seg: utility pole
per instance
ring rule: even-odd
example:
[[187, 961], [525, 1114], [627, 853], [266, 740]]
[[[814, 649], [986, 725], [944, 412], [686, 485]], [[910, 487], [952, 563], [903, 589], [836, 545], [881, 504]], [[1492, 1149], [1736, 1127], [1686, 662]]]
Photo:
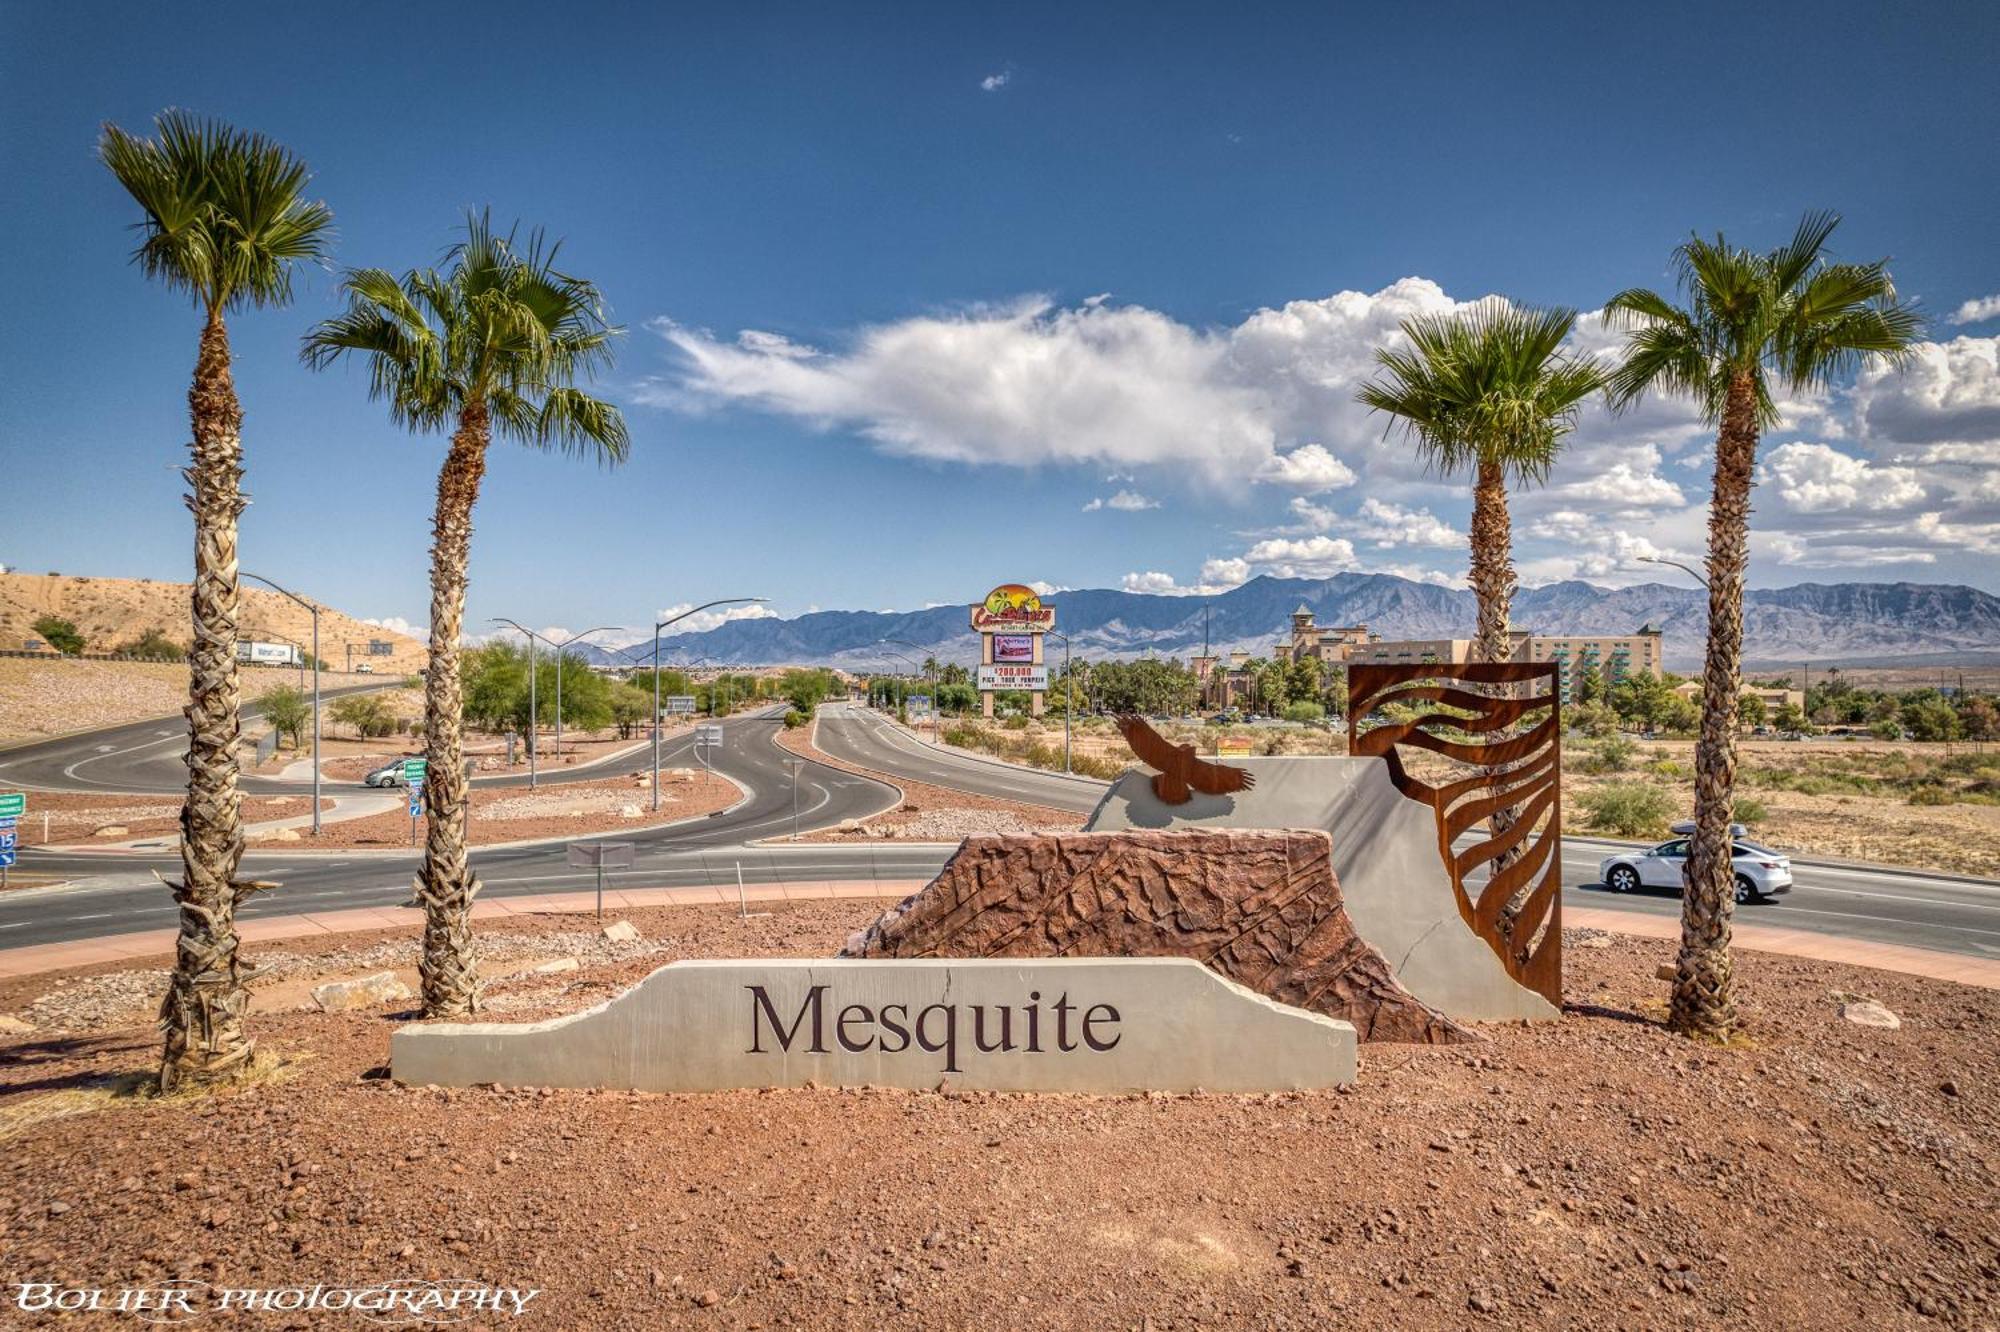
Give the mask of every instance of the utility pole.
[[540, 637], [517, 622], [503, 617], [491, 617], [494, 621], [510, 625], [524, 634], [528, 641], [528, 667], [531, 709], [528, 742], [529, 774], [530, 778], [529, 787], [531, 791], [536, 789], [538, 776], [538, 704], [537, 693], [538, 683], [535, 659], [534, 644]]
[[[661, 764], [661, 745], [660, 634], [663, 629], [686, 617], [716, 606], [766, 602], [764, 597], [722, 599], [703, 604], [656, 622], [653, 629], [652, 659], [654, 691], [652, 809], [657, 813], [661, 804], [660, 776]], [[713, 714], [714, 693], [711, 689], [711, 710]]]
[[624, 626], [600, 626], [571, 636], [559, 644], [551, 642], [556, 661], [556, 756], [560, 763], [563, 750], [562, 676], [563, 662], [567, 647], [591, 634], [616, 630], [622, 631]]
[[1068, 635], [1051, 629], [1048, 633], [1061, 639], [1065, 650], [1063, 671], [1064, 737], [1064, 771], [1066, 775], [1072, 774], [1071, 744], [1074, 697], [1074, 687], [1071, 675], [1071, 649]]
[[313, 775], [312, 814], [312, 835], [317, 838], [321, 832], [321, 777], [320, 766], [321, 716], [319, 606], [305, 599], [262, 576], [239, 571], [239, 575], [267, 585], [309, 611], [312, 620], [313, 692], [312, 699], [313, 721], [312, 768]]

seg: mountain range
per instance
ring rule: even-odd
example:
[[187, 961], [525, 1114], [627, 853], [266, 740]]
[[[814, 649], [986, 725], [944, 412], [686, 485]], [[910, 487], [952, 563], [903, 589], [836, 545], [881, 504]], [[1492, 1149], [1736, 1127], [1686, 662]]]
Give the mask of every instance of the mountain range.
[[[1186, 657], [1204, 648], [1269, 655], [1275, 642], [1289, 637], [1290, 614], [1303, 603], [1322, 625], [1364, 624], [1386, 639], [1470, 637], [1476, 615], [1472, 593], [1383, 574], [1344, 573], [1320, 580], [1262, 576], [1212, 597], [1171, 596], [1104, 589], [1062, 591], [1048, 596], [1075, 653], [1095, 658]], [[1908, 583], [1840, 583], [1751, 590], [1745, 595], [1745, 662], [1755, 665], [1926, 657], [1943, 660], [2000, 651], [2000, 597], [1967, 586]], [[746, 619], [664, 640], [665, 661], [725, 665], [822, 664], [853, 668], [896, 668], [896, 654], [968, 662], [978, 659], [965, 605], [943, 605], [910, 612], [818, 611], [791, 618]], [[1517, 591], [1511, 616], [1517, 628], [1560, 635], [1628, 633], [1649, 622], [1663, 631], [1667, 666], [1689, 670], [1700, 661], [1706, 624], [1706, 594], [1698, 588], [1653, 584], [1617, 588], [1567, 581]], [[589, 656], [611, 662], [611, 654], [592, 648]]]

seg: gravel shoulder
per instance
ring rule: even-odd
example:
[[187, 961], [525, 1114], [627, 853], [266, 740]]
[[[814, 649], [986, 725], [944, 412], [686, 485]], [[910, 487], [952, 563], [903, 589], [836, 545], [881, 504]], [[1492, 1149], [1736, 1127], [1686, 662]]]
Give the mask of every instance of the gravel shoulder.
[[[0, 983], [0, 1013], [33, 1015], [37, 1031], [0, 1038], [0, 1268], [7, 1279], [112, 1287], [174, 1279], [262, 1286], [454, 1277], [537, 1290], [543, 1325], [584, 1331], [638, 1327], [1039, 1328], [1989, 1328], [2000, 1291], [2000, 1055], [1992, 1038], [2000, 993], [1748, 952], [1738, 956], [1747, 1038], [1728, 1049], [1693, 1045], [1659, 1028], [1665, 944], [1574, 933], [1566, 1017], [1543, 1027], [1490, 1027], [1480, 1047], [1364, 1047], [1359, 1084], [1345, 1093], [1100, 1097], [811, 1090], [692, 1095], [401, 1088], [381, 1075], [405, 1003], [330, 1015], [279, 1002], [316, 976], [415, 965], [416, 939], [350, 935], [249, 950], [267, 968], [250, 1021], [275, 1075], [221, 1096], [156, 1100], [130, 1093], [157, 1051], [146, 1016], [159, 976], [109, 969]], [[670, 957], [826, 955], [881, 903], [787, 903], [748, 921], [721, 907], [633, 912], [640, 944], [604, 945], [585, 916], [508, 921], [480, 931], [487, 976], [501, 977], [558, 954], [579, 969], [496, 982], [493, 1017], [517, 1021], [593, 1005]], [[1849, 994], [1871, 995], [1901, 1016], [1897, 1031], [1854, 1026], [1839, 1016]]]

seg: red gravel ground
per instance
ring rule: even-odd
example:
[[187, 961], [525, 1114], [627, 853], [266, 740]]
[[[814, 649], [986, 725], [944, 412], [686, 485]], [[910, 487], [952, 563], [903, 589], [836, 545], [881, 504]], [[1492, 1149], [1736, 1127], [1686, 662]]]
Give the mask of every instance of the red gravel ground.
[[[1765, 955], [1740, 955], [1747, 1038], [1731, 1049], [1692, 1045], [1657, 1026], [1665, 945], [1619, 939], [1570, 949], [1568, 1016], [1541, 1028], [1495, 1027], [1482, 1047], [1365, 1047], [1358, 1086], [1339, 1094], [1082, 1097], [813, 1090], [695, 1096], [402, 1088], [382, 1076], [397, 1013], [260, 1012], [251, 1023], [281, 1076], [225, 1095], [164, 1100], [102, 1094], [88, 1113], [36, 1122], [52, 1094], [98, 1088], [149, 1068], [156, 1040], [143, 1026], [68, 1040], [0, 1038], [0, 1279], [114, 1288], [180, 1277], [236, 1287], [460, 1277], [543, 1292], [517, 1325], [560, 1329], [751, 1328], [1993, 1328], [2000, 1292], [1999, 992]], [[667, 907], [632, 917], [657, 952], [598, 962], [510, 995], [505, 1021], [571, 1010], [599, 1001], [667, 957], [830, 954], [880, 903], [795, 903], [748, 922], [723, 909]], [[380, 935], [268, 945], [339, 968]], [[1874, 996], [1902, 1016], [1893, 1032], [1843, 1022], [1837, 995]], [[362, 1327], [356, 1315], [210, 1317], [203, 1326]], [[57, 977], [0, 985], [0, 1012], [20, 1012]], [[550, 934], [588, 927], [568, 918], [508, 923], [513, 931]], [[5, 1303], [0, 1326], [45, 1326]]]
[[[178, 835], [181, 796], [160, 796], [40, 792], [28, 792], [28, 813], [22, 817], [19, 830], [26, 845], [91, 845]], [[308, 814], [311, 807], [307, 796], [277, 797], [245, 795], [240, 803], [243, 822], [250, 824]], [[127, 830], [120, 836], [93, 838], [96, 828], [113, 824]], [[42, 812], [51, 813], [47, 842], [42, 837]], [[322, 799], [322, 809], [332, 809], [332, 800]]]

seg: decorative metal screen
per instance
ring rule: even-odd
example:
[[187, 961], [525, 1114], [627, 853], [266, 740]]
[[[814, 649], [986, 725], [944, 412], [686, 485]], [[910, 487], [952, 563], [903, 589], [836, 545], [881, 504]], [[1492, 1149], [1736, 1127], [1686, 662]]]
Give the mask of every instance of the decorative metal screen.
[[[1348, 665], [1350, 754], [1383, 757], [1399, 792], [1434, 809], [1441, 853], [1464, 920], [1500, 956], [1510, 976], [1561, 1005], [1560, 707], [1558, 667], [1553, 663]], [[1456, 761], [1463, 775], [1411, 774], [1401, 751], [1416, 748]], [[1389, 707], [1416, 710], [1408, 719], [1370, 718]], [[1478, 832], [1478, 840], [1458, 850], [1460, 836]], [[1468, 885], [1482, 868], [1489, 870], [1483, 883]]]

